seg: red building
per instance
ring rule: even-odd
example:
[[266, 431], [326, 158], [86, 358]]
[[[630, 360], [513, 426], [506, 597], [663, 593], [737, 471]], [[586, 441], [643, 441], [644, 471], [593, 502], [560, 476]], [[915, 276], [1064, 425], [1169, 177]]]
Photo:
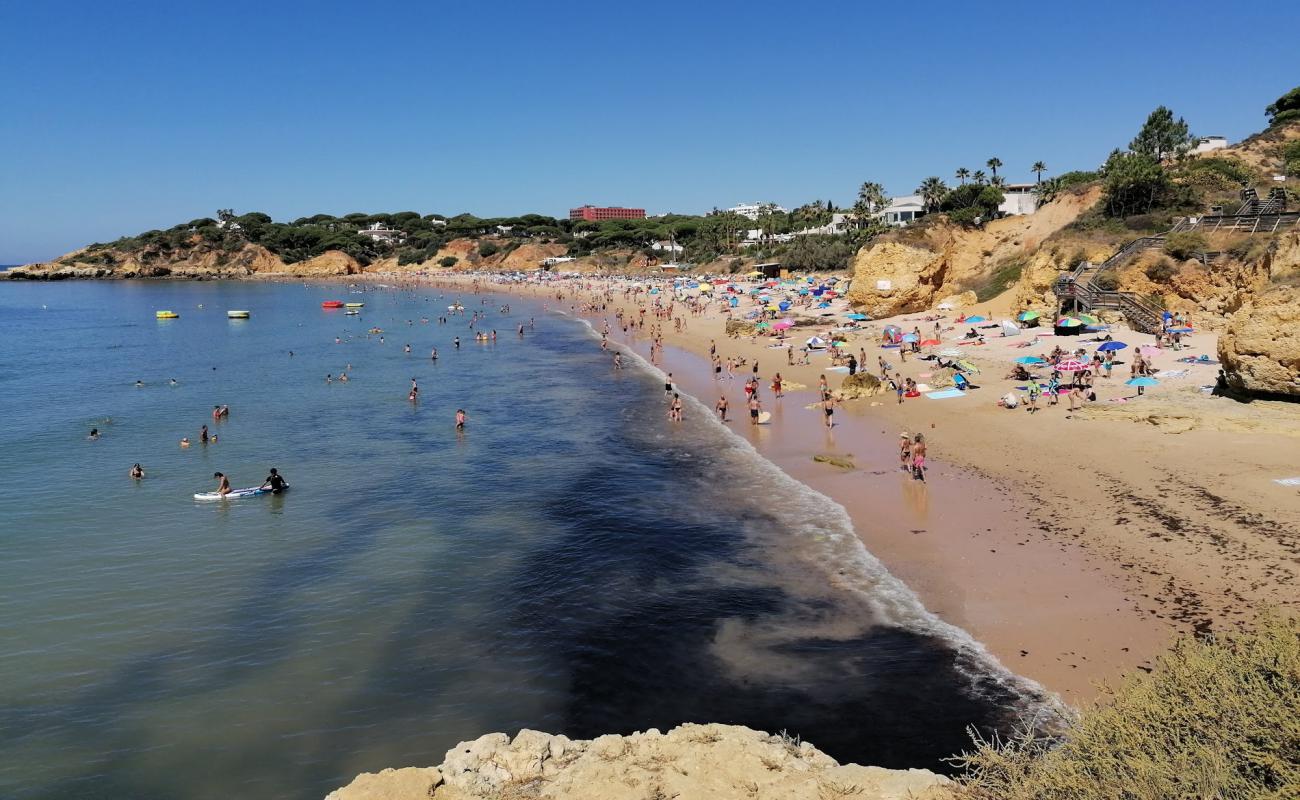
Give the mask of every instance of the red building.
[[589, 205], [585, 205], [579, 208], [571, 208], [570, 213], [570, 221], [599, 221], [613, 219], [646, 219], [645, 209], [614, 207], [597, 207]]

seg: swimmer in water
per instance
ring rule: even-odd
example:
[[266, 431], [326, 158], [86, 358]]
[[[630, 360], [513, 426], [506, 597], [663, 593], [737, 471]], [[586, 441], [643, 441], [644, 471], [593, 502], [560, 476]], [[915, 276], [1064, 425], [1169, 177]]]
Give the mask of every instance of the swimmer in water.
[[223, 497], [231, 492], [231, 487], [228, 478], [221, 472], [214, 472], [213, 477], [218, 480], [218, 484], [217, 493]]
[[178, 385], [178, 382], [173, 378], [169, 378], [169, 384], [170, 386], [174, 386]]
[[438, 352], [435, 346], [431, 352], [431, 360], [436, 361], [438, 358]]
[[467, 413], [462, 409], [458, 409], [455, 416], [455, 427], [457, 431], [463, 431], [467, 420]]
[[182, 448], [188, 448], [190, 445], [190, 441], [188, 437], [184, 437], [180, 440], [179, 445]]
[[455, 337], [453, 341], [453, 342], [455, 349], [459, 349], [460, 347], [460, 341], [459, 337]]
[[207, 444], [209, 440], [209, 434], [207, 425], [202, 425], [199, 438], [201, 444]]
[[412, 351], [411, 345], [409, 343], [404, 346], [404, 352], [407, 353], [411, 353]]
[[143, 388], [145, 384], [141, 380], [137, 380], [135, 383], [135, 387], [138, 388]]
[[92, 441], [98, 440], [100, 437], [100, 435], [97, 428], [92, 428], [87, 438]]
[[129, 470], [129, 475], [132, 479], [139, 480], [144, 478], [145, 474], [141, 464], [137, 463]]

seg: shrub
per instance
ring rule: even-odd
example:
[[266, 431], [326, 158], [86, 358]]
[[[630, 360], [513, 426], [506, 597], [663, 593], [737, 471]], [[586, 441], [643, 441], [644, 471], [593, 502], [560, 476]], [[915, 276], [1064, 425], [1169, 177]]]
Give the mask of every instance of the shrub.
[[482, 257], [489, 257], [499, 253], [499, 248], [495, 243], [485, 240], [479, 243], [477, 252]]
[[1220, 157], [1205, 157], [1188, 160], [1179, 170], [1181, 176], [1186, 182], [1199, 187], [1222, 190], [1231, 189], [1254, 184], [1258, 177], [1254, 170], [1237, 159]]
[[1119, 286], [1119, 276], [1112, 270], [1107, 270], [1096, 274], [1092, 282], [1095, 287], [1103, 291], [1116, 291]]
[[1171, 280], [1177, 273], [1177, 268], [1175, 263], [1165, 256], [1154, 261], [1145, 268], [1144, 273], [1151, 281], [1158, 283], [1165, 283]]
[[1056, 178], [1061, 188], [1066, 189], [1075, 186], [1090, 183], [1097, 181], [1100, 177], [1099, 173], [1095, 171], [1082, 171], [1076, 170], [1064, 173]]
[[1045, 733], [1037, 721], [1028, 721], [1008, 739], [986, 740], [973, 734], [975, 749], [952, 760], [966, 771], [959, 779], [958, 797], [985, 800], [1164, 800], [1168, 798], [1277, 799], [1293, 797], [1300, 780], [1300, 629], [1295, 621], [1266, 616], [1252, 632], [1201, 639], [1185, 638], [1157, 662], [1150, 674], [1130, 676], [1106, 703], [1099, 704], [1076, 718], [1061, 717], [1062, 731]]
[[1022, 255], [1002, 260], [997, 264], [986, 282], [982, 285], [975, 288], [976, 297], [979, 302], [985, 302], [996, 297], [1004, 292], [1020, 279], [1026, 260]]
[[458, 261], [457, 257], [453, 256], [445, 256], [438, 261], [439, 265], [444, 268], [452, 268]]
[[1165, 253], [1179, 260], [1186, 260], [1207, 250], [1207, 242], [1203, 235], [1194, 231], [1170, 233], [1165, 239], [1164, 248]]

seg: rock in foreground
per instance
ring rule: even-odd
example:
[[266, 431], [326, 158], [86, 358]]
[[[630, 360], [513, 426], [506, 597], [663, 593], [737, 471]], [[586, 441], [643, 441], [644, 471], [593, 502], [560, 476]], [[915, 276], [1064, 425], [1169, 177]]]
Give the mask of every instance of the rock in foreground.
[[1231, 385], [1235, 391], [1263, 396], [1300, 398], [1300, 287], [1282, 285], [1256, 296], [1237, 312], [1219, 341], [1219, 354]]
[[412, 768], [363, 774], [348, 786], [331, 793], [326, 800], [475, 800], [489, 798], [564, 798], [568, 800], [648, 800], [653, 797], [686, 800], [821, 800], [826, 797], [852, 797], [861, 800], [936, 800], [947, 797], [948, 779], [924, 770], [894, 770], [840, 764], [811, 745], [737, 726], [685, 724], [663, 735], [655, 729], [627, 736], [607, 735], [586, 742], [524, 729], [512, 740], [504, 733], [489, 734], [451, 749], [440, 768]]

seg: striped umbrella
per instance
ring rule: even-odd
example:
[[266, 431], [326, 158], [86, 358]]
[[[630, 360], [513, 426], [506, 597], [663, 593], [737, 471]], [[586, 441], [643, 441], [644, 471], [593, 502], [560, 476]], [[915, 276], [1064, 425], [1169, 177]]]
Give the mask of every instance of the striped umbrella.
[[1079, 372], [1090, 369], [1090, 365], [1074, 359], [1071, 359], [1060, 362], [1051, 368], [1060, 372]]
[[1017, 321], [1025, 322], [1034, 320], [1041, 316], [1040, 312], [1029, 310], [1020, 313], [1017, 317]]
[[1088, 325], [1098, 325], [1103, 324], [1099, 317], [1089, 314], [1079, 314], [1077, 318]]
[[1085, 324], [1081, 319], [1074, 317], [1062, 317], [1055, 322], [1055, 327], [1077, 327], [1082, 326]]

